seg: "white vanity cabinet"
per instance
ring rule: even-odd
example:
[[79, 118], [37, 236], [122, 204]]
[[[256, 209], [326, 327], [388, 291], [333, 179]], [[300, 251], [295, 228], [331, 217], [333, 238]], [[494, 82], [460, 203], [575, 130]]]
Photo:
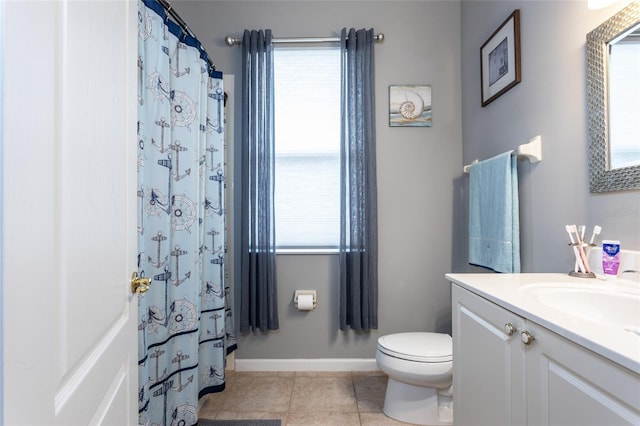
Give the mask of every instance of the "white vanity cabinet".
[[527, 321], [525, 327], [535, 338], [532, 344], [525, 348], [527, 369], [526, 383], [527, 397], [527, 424], [533, 425], [640, 425], [640, 376], [590, 351], [531, 321]]
[[453, 362], [454, 422], [455, 426], [478, 425], [640, 425], [640, 378], [638, 374], [618, 365], [579, 345], [454, 283], [452, 287], [453, 321]]
[[474, 425], [526, 425], [526, 355], [521, 346], [519, 332], [525, 325], [524, 319], [454, 284], [452, 288], [453, 318], [453, 362], [454, 422], [455, 426]]

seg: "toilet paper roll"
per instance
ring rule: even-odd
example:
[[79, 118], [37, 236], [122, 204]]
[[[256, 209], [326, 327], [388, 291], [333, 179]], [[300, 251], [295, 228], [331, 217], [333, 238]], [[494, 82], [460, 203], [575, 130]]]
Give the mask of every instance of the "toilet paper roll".
[[313, 295], [298, 295], [298, 301], [297, 306], [298, 310], [303, 311], [308, 311], [313, 310]]

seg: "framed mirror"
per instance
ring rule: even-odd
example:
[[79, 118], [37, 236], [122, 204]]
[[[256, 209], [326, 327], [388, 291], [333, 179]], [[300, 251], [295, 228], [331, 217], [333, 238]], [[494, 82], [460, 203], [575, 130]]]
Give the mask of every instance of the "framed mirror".
[[601, 192], [640, 189], [640, 115], [640, 111], [637, 100], [640, 99], [640, 2], [635, 1], [592, 31], [587, 36], [587, 72], [590, 192]]

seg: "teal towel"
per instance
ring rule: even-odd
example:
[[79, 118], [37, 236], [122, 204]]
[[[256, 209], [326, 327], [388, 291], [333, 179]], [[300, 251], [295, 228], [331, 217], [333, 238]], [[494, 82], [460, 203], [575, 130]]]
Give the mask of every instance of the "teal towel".
[[520, 273], [519, 209], [517, 170], [517, 157], [510, 151], [473, 165], [470, 170], [469, 233], [469, 263], [475, 265], [489, 268], [497, 272], [512, 273]]

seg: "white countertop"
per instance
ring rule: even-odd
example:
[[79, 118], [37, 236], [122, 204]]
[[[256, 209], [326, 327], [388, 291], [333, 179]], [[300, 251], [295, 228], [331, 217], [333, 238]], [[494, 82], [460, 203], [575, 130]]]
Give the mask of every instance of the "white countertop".
[[[621, 327], [580, 318], [542, 304], [536, 298], [531, 296], [531, 290], [537, 284], [564, 286], [589, 289], [640, 294], [640, 287], [637, 283], [625, 280], [607, 281], [602, 278], [588, 279], [571, 277], [566, 274], [554, 273], [509, 274], [481, 273], [471, 274], [446, 274], [447, 279], [476, 294], [540, 325], [640, 375], [640, 336]], [[636, 323], [631, 325], [640, 327], [640, 308]]]

